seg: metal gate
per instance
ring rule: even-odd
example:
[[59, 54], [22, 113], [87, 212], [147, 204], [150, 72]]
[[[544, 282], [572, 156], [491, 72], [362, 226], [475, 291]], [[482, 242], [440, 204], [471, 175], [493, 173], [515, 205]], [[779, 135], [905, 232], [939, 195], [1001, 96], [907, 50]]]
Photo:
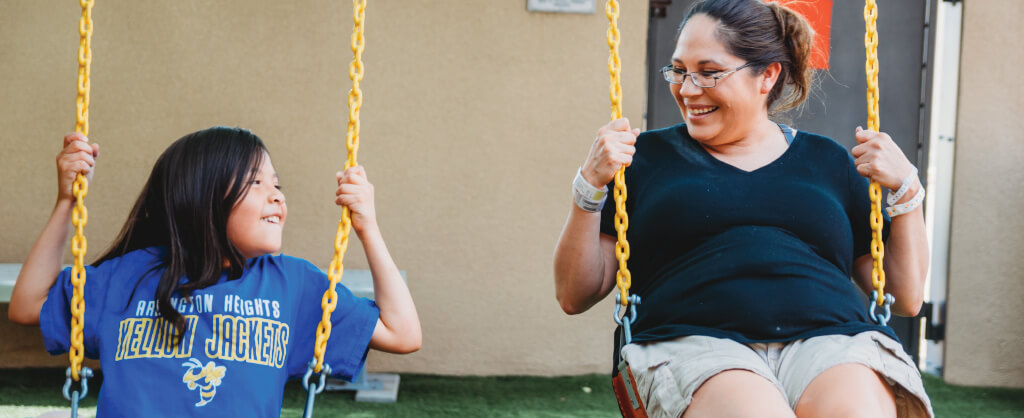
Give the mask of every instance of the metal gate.
[[[879, 1], [879, 48], [880, 128], [893, 138], [907, 156], [918, 167], [923, 185], [927, 174], [931, 79], [932, 45], [934, 35], [930, 29], [937, 0]], [[856, 145], [854, 130], [856, 126], [867, 126], [863, 2], [846, 0], [800, 0], [804, 7], [812, 7], [827, 17], [825, 30], [829, 30], [830, 48], [827, 69], [817, 71], [818, 82], [802, 110], [786, 112], [779, 118], [798, 129], [829, 136], [849, 149]], [[662, 66], [670, 63], [679, 23], [696, 0], [652, 0], [648, 38], [648, 97], [646, 113], [646, 129], [656, 129], [677, 124], [683, 121], [677, 105], [659, 71]], [[919, 318], [894, 317], [890, 324], [899, 336], [906, 350], [917, 360], [921, 335]], [[930, 313], [930, 305], [922, 308], [922, 314]]]

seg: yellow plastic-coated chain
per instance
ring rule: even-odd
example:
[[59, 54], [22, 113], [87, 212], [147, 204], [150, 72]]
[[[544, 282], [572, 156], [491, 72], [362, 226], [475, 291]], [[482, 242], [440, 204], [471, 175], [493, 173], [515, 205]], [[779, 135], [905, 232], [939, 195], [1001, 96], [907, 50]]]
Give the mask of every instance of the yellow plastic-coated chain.
[[[629, 291], [631, 284], [631, 275], [626, 264], [630, 255], [630, 249], [626, 234], [628, 227], [628, 216], [625, 206], [627, 195], [625, 181], [624, 166], [615, 174], [613, 195], [616, 209], [614, 223], [617, 233], [617, 240], [615, 251], [619, 266], [616, 278], [616, 282], [620, 292], [619, 302], [623, 307], [628, 304]], [[609, 24], [607, 32], [607, 41], [610, 51], [608, 65], [610, 76], [611, 119], [622, 118], [621, 62], [619, 52], [620, 36], [617, 23], [619, 15], [619, 4], [617, 0], [607, 0], [605, 9]]]
[[[360, 131], [359, 114], [362, 104], [362, 93], [359, 86], [364, 74], [363, 72], [362, 53], [364, 49], [364, 34], [365, 0], [353, 0], [354, 8], [354, 26], [351, 41], [351, 49], [353, 53], [353, 59], [349, 69], [349, 76], [353, 85], [348, 97], [349, 119], [347, 130], [346, 146], [348, 155], [344, 168], [347, 169], [356, 165]], [[343, 208], [334, 243], [334, 254], [328, 270], [329, 286], [323, 296], [321, 305], [323, 310], [321, 321], [318, 325], [314, 350], [316, 362], [314, 371], [319, 373], [323, 365], [327, 344], [332, 328], [330, 317], [337, 304], [337, 294], [335, 290], [343, 275], [343, 259], [348, 245], [351, 222], [349, 209]]]
[[[866, 61], [865, 66], [867, 79], [868, 129], [877, 132], [879, 128], [879, 98], [878, 77], [879, 69], [877, 49], [878, 44], [877, 19], [878, 14], [876, 0], [865, 0], [864, 18], [866, 23], [865, 43], [866, 53]], [[870, 224], [872, 229], [872, 235], [871, 252], [873, 260], [872, 281], [874, 287], [877, 292], [876, 304], [881, 307], [884, 302], [885, 273], [883, 269], [884, 251], [884, 245], [882, 238], [883, 219], [881, 212], [881, 187], [876, 181], [872, 180], [869, 187], [869, 195], [871, 202]]]
[[[84, 203], [88, 190], [88, 180], [80, 173], [72, 185], [72, 191], [76, 201], [72, 211], [72, 222], [74, 233], [71, 242], [71, 251], [74, 259], [71, 274], [73, 293], [71, 303], [71, 327], [69, 356], [72, 380], [78, 381], [84, 352], [83, 342], [84, 336], [84, 288], [86, 277], [84, 258], [87, 248], [87, 242], [83, 232], [88, 220], [88, 213]], [[75, 131], [88, 136], [89, 126], [88, 122], [91, 60], [91, 39], [93, 31], [93, 23], [91, 13], [94, 0], [80, 0], [82, 13], [79, 24], [80, 42], [78, 56], [78, 69]]]

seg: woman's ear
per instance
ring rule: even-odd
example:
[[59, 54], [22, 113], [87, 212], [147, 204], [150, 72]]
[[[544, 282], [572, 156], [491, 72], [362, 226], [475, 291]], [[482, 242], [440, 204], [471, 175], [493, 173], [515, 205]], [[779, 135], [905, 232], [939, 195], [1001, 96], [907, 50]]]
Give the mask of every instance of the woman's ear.
[[766, 95], [770, 93], [778, 79], [782, 69], [781, 64], [777, 62], [773, 62], [767, 66], [761, 76], [760, 93]]

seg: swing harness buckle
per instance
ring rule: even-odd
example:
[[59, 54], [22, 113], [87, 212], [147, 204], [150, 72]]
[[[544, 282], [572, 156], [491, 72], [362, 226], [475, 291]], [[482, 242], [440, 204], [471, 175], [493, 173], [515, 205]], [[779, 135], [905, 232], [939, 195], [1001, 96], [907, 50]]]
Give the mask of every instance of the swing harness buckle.
[[881, 326], [886, 326], [891, 317], [891, 305], [894, 303], [895, 299], [893, 295], [889, 293], [885, 293], [884, 298], [884, 302], [881, 308], [882, 312], [877, 312], [879, 308], [876, 302], [878, 298], [878, 290], [873, 290], [870, 299], [868, 302], [868, 311], [871, 318], [874, 322]]
[[93, 377], [93, 371], [89, 368], [83, 366], [79, 373], [80, 378], [81, 392], [77, 390], [72, 391], [71, 387], [74, 381], [72, 377], [72, 370], [70, 366], [66, 370], [66, 380], [62, 390], [64, 398], [72, 402], [71, 417], [77, 417], [79, 401], [87, 396], [88, 392], [88, 379]]
[[[307, 401], [304, 409], [303, 418], [311, 418], [314, 407], [315, 396], [323, 392], [326, 385], [326, 377], [331, 374], [331, 367], [324, 361], [321, 370], [316, 377], [313, 376], [317, 360], [314, 357], [308, 364], [307, 370], [303, 377], [302, 382], [303, 388], [307, 390]], [[311, 383], [311, 377], [319, 381]]]

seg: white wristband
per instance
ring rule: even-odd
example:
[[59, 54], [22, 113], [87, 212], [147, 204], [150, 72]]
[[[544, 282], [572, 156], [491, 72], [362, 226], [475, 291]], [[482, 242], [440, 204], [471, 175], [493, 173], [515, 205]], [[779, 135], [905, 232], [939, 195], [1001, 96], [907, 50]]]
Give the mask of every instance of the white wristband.
[[886, 208], [886, 210], [890, 218], [902, 215], [910, 212], [918, 208], [923, 203], [926, 193], [923, 184], [912, 199], [905, 203], [893, 205]]
[[578, 170], [573, 182], [573, 193], [574, 201], [578, 207], [587, 212], [597, 212], [602, 210], [607, 197], [608, 186], [602, 186], [601, 188], [593, 187], [582, 175], [581, 168]]
[[895, 191], [891, 191], [887, 198], [887, 204], [891, 206], [895, 205], [906, 193], [909, 190], [917, 176], [918, 172], [915, 166], [911, 173], [907, 177], [903, 179], [901, 185], [899, 189]]

